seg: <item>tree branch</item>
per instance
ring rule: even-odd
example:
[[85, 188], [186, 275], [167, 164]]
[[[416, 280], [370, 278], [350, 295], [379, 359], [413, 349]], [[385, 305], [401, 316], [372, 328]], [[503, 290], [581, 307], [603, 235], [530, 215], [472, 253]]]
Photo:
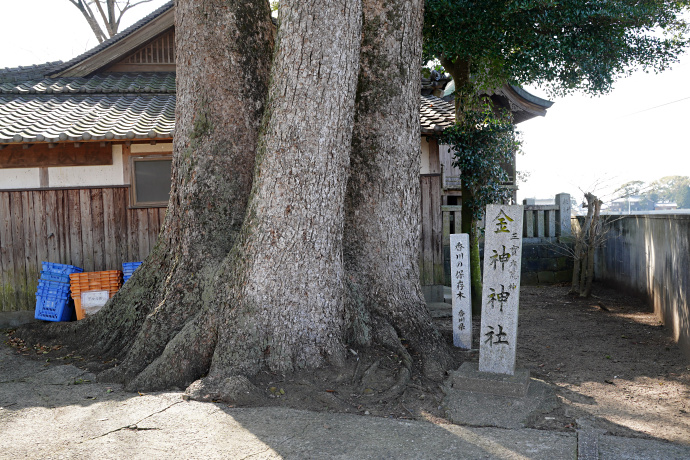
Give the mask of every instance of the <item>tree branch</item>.
[[106, 38], [106, 37], [102, 29], [98, 23], [90, 7], [82, 0], [69, 0], [82, 14], [91, 28], [94, 34], [101, 44]]

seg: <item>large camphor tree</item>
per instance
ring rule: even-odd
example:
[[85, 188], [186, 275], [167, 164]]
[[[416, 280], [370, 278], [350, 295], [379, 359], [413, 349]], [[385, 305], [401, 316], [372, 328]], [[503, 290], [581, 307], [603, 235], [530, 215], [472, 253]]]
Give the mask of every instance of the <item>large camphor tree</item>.
[[[553, 95], [563, 95], [580, 90], [593, 95], [609, 92], [616, 79], [640, 69], [647, 71], [662, 71], [669, 67], [688, 44], [688, 24], [681, 14], [688, 7], [689, 1], [661, 0], [628, 1], [624, 0], [571, 0], [563, 1], [541, 0], [496, 2], [492, 0], [425, 0], [424, 53], [426, 59], [437, 58], [455, 82], [456, 121], [460, 124], [467, 110], [477, 110], [476, 96], [499, 88], [506, 83], [521, 85], [532, 84], [540, 85]], [[471, 210], [463, 208], [462, 231], [471, 235], [472, 292], [481, 292], [478, 234]], [[463, 200], [471, 196], [471, 190], [462, 187]], [[473, 310], [482, 299], [473, 295]]]
[[384, 397], [394, 397], [402, 392], [415, 364], [436, 381], [450, 365], [448, 350], [433, 326], [421, 293], [418, 265], [420, 140], [419, 124], [422, 0], [346, 0], [280, 1], [277, 34], [267, 1], [223, 0], [179, 0], [176, 5], [177, 74], [178, 94], [171, 194], [165, 224], [154, 250], [130, 280], [100, 313], [76, 324], [53, 325], [61, 340], [74, 339], [85, 353], [117, 359], [118, 365], [100, 373], [99, 380], [123, 382], [127, 388], [141, 390], [188, 387], [192, 397], [233, 400], [233, 390], [261, 370], [284, 373], [342, 364], [350, 348], [384, 347], [400, 356], [399, 376]]

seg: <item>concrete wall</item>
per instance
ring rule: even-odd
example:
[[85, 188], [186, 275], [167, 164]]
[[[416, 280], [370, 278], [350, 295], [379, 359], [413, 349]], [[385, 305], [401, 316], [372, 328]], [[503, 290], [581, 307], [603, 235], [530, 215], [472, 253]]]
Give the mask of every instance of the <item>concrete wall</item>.
[[606, 245], [597, 252], [595, 271], [595, 279], [634, 291], [647, 299], [658, 317], [671, 332], [686, 356], [690, 356], [690, 215], [670, 215], [657, 215], [616, 216], [612, 221]]

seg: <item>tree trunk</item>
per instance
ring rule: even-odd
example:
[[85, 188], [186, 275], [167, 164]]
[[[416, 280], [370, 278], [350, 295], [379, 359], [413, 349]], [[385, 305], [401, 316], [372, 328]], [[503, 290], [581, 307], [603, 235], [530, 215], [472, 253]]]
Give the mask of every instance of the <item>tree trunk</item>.
[[[474, 210], [468, 204], [472, 199], [472, 191], [463, 181], [461, 185], [462, 202], [461, 219], [461, 232], [469, 234], [470, 244], [470, 271], [471, 293], [472, 313], [476, 316], [481, 315], [482, 289], [481, 261], [479, 245], [480, 233], [478, 228], [479, 222], [475, 217]], [[442, 57], [441, 62], [445, 70], [450, 74], [454, 81], [456, 94], [454, 99], [456, 123], [462, 122], [465, 109], [477, 103], [476, 98], [470, 77], [470, 62], [456, 57], [452, 59]]]
[[569, 294], [579, 294], [581, 291], [581, 285], [585, 270], [585, 264], [587, 249], [587, 237], [591, 223], [594, 210], [594, 204], [593, 197], [595, 196], [590, 193], [586, 193], [585, 197], [587, 201], [587, 206], [588, 210], [584, 225], [581, 226], [576, 238], [574, 253], [574, 262], [573, 275]]
[[[360, 0], [281, 1], [276, 50], [267, 92], [272, 33], [267, 2], [177, 0], [178, 114], [174, 151], [171, 197], [166, 222], [155, 250], [128, 283], [98, 315], [66, 328], [85, 343], [93, 343], [90, 352], [124, 358], [120, 365], [99, 375], [99, 379], [123, 381], [128, 389], [149, 390], [188, 386], [192, 398], [233, 400], [233, 384], [264, 369], [282, 373], [344, 363], [348, 331], [362, 346], [377, 342], [396, 348], [405, 363], [399, 382], [387, 395], [398, 395], [410, 373], [411, 359], [400, 342], [404, 338], [425, 357], [427, 374], [440, 378], [449, 358], [422, 302], [416, 265], [419, 233], [419, 77], [418, 70], [422, 15], [420, 2], [397, 1], [399, 8], [369, 3], [366, 57], [372, 72], [360, 78], [357, 137], [352, 140], [363, 21]], [[375, 65], [376, 56], [389, 58], [399, 73], [391, 84]], [[344, 255], [345, 204], [349, 169], [352, 174], [347, 203], [347, 230], [364, 238], [361, 245], [348, 236]], [[365, 89], [367, 79], [376, 87], [393, 88], [391, 95]], [[392, 38], [374, 29], [375, 25], [389, 27]], [[385, 129], [366, 131], [380, 123]], [[253, 157], [257, 153], [252, 183]], [[352, 148], [357, 152], [350, 166]]]
[[[312, 2], [281, 2], [279, 13], [280, 23], [268, 101], [259, 144], [253, 186], [242, 229], [233, 249], [217, 271], [203, 277], [214, 285], [202, 292], [203, 309], [171, 339], [162, 354], [130, 383], [128, 387], [155, 389], [189, 384], [208, 371], [208, 376], [194, 386], [199, 398], [224, 398], [224, 379], [238, 375], [253, 375], [263, 368], [282, 373], [341, 362], [344, 356], [343, 331], [343, 282], [342, 251], [343, 207], [351, 140], [361, 27], [359, 2], [351, 1], [346, 9], [331, 0]], [[246, 59], [254, 56], [249, 48]]]
[[[251, 187], [259, 128], [267, 92], [274, 31], [268, 6], [262, 2], [228, 2], [220, 0], [206, 0], [205, 2], [179, 1], [176, 7], [176, 36], [178, 51], [176, 130], [174, 144], [171, 195], [165, 222], [157, 243], [149, 257], [102, 313], [75, 325], [85, 343], [91, 343], [93, 353], [125, 359], [123, 363], [100, 376], [103, 380], [130, 381], [160, 356], [169, 342], [193, 318], [201, 315], [210, 298], [214, 274], [232, 247], [242, 224]], [[210, 351], [206, 349], [203, 356], [172, 384], [179, 386], [197, 377], [208, 368]], [[206, 330], [212, 335], [213, 327]], [[209, 342], [215, 339], [204, 337]]]
[[[423, 2], [419, 0], [364, 0], [363, 5], [363, 33], [355, 121], [346, 207], [344, 253], [348, 290], [347, 309], [350, 337], [354, 344], [364, 345], [379, 342], [408, 358], [403, 373], [409, 371], [409, 355], [401, 345], [399, 338], [407, 339], [411, 347], [421, 353], [427, 376], [439, 378], [447, 362], [447, 352], [433, 325], [421, 291], [419, 275], [420, 207], [421, 198], [419, 182], [420, 160], [419, 102], [420, 92], [419, 63], [421, 59], [421, 31]], [[395, 331], [394, 335], [375, 331], [391, 326]], [[391, 339], [387, 344], [383, 338]]]
[[97, 21], [89, 5], [82, 0], [70, 0], [72, 4], [79, 9], [100, 44], [107, 39], [106, 35], [105, 35]]
[[[320, 0], [312, 2], [280, 1], [278, 47], [273, 67], [267, 114], [257, 158], [257, 169], [242, 238], [222, 277], [228, 276], [232, 281], [227, 312], [231, 324], [242, 327], [225, 327], [220, 332], [209, 379], [222, 378], [230, 371], [253, 375], [263, 366], [278, 372], [318, 367], [327, 363], [338, 364], [344, 359], [344, 344], [342, 240], [344, 220], [344, 201], [351, 144], [361, 31], [361, 3], [356, 0], [342, 2]], [[226, 296], [220, 290], [219, 301]]]
[[591, 295], [591, 291], [593, 279], [594, 265], [594, 257], [601, 228], [599, 220], [600, 218], [600, 210], [602, 202], [598, 198], [594, 197], [593, 204], [594, 210], [588, 236], [587, 252], [586, 257], [586, 265], [584, 273], [584, 281], [582, 289], [580, 291], [580, 297], [588, 297]]

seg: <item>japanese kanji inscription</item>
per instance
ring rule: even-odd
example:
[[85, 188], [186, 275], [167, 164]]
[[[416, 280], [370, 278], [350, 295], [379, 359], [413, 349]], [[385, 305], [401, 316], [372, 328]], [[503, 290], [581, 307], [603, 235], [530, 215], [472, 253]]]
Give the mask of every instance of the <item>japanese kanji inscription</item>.
[[451, 256], [452, 309], [453, 336], [454, 346], [470, 350], [472, 341], [472, 313], [471, 308], [469, 256], [469, 234], [450, 234]]
[[485, 235], [482, 308], [479, 367], [479, 371], [513, 375], [515, 371], [516, 345], [519, 297], [523, 210], [522, 206], [490, 205], [486, 208], [485, 223]]

